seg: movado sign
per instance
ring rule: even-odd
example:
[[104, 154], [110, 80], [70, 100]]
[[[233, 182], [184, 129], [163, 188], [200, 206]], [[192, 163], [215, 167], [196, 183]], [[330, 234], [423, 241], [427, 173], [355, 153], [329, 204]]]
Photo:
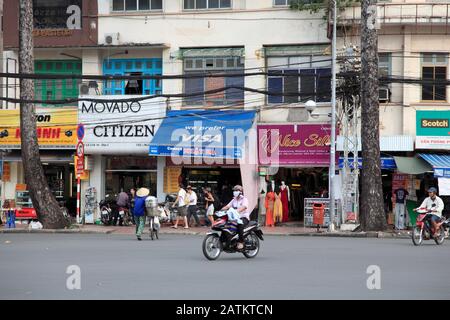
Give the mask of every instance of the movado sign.
[[450, 149], [450, 111], [416, 111], [416, 149]]
[[84, 124], [85, 132], [85, 136], [83, 140], [86, 154], [147, 154], [149, 145], [166, 114], [166, 102], [161, 98], [149, 99], [141, 101], [119, 101], [121, 100], [139, 97], [142, 96], [125, 96], [83, 96], [83, 98], [94, 99], [97, 101], [80, 101], [78, 109], [79, 122]]

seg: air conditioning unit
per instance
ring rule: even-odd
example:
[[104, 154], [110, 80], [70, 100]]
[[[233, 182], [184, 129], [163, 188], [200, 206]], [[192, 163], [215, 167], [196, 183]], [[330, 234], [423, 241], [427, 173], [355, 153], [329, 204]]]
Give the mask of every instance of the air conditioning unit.
[[382, 102], [388, 102], [389, 100], [389, 88], [387, 87], [380, 87], [379, 90], [379, 101]]
[[97, 95], [99, 94], [98, 89], [98, 85], [96, 82], [97, 81], [91, 81], [87, 82], [84, 82], [79, 85], [79, 94], [80, 96], [89, 95]]
[[105, 44], [108, 45], [118, 45], [119, 43], [119, 33], [108, 33], [106, 34], [105, 35]]

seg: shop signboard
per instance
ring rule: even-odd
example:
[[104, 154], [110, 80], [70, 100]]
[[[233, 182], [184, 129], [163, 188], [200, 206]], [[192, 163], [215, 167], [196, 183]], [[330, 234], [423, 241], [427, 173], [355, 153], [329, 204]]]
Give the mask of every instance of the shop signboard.
[[83, 96], [83, 98], [96, 100], [92, 101], [80, 100], [78, 108], [78, 116], [80, 123], [84, 124], [84, 136], [83, 140], [86, 154], [148, 154], [149, 145], [153, 138], [166, 114], [166, 101], [161, 98], [139, 100], [143, 96]]
[[441, 111], [416, 111], [416, 149], [439, 149], [446, 150], [450, 149], [450, 111], [439, 110]]
[[179, 188], [179, 178], [182, 172], [182, 168], [180, 167], [166, 167], [164, 173], [164, 193], [177, 193]]
[[330, 158], [331, 126], [328, 124], [283, 124], [281, 125], [258, 125], [259, 164], [263, 166], [272, 165], [293, 165], [316, 166], [329, 166]]
[[3, 162], [3, 166], [2, 179], [3, 182], [10, 182], [11, 178], [11, 167], [9, 162]]
[[[40, 149], [74, 149], [77, 143], [76, 130], [78, 120], [77, 117], [77, 109], [72, 107], [64, 107], [56, 109], [37, 109], [36, 114], [38, 142]], [[0, 110], [0, 148], [11, 149], [21, 149], [20, 117], [20, 110]]]

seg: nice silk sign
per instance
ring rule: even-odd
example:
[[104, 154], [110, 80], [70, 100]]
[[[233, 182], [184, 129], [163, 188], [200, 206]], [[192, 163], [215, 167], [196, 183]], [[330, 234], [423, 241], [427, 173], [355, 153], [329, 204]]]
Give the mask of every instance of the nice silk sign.
[[130, 102], [121, 102], [117, 100], [124, 99], [139, 98], [143, 96], [83, 96], [83, 98], [99, 100], [94, 102], [90, 101], [79, 101], [78, 112], [79, 122], [85, 124], [85, 136], [83, 140], [85, 147], [85, 153], [90, 154], [148, 154], [149, 145], [166, 114], [166, 103], [163, 99], [159, 98]]
[[294, 165], [317, 166], [328, 166], [330, 162], [330, 143], [331, 139], [330, 135], [331, 129], [330, 125], [326, 124], [314, 124], [312, 125], [304, 124], [292, 125], [258, 125], [258, 145], [259, 161], [260, 165]]

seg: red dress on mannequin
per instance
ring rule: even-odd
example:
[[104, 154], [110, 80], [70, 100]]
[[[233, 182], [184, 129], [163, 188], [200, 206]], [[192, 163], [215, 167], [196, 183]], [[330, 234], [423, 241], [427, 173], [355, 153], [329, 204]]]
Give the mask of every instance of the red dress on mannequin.
[[281, 187], [281, 199], [283, 207], [283, 213], [282, 222], [287, 222], [289, 219], [289, 213], [288, 188], [286, 187]]

